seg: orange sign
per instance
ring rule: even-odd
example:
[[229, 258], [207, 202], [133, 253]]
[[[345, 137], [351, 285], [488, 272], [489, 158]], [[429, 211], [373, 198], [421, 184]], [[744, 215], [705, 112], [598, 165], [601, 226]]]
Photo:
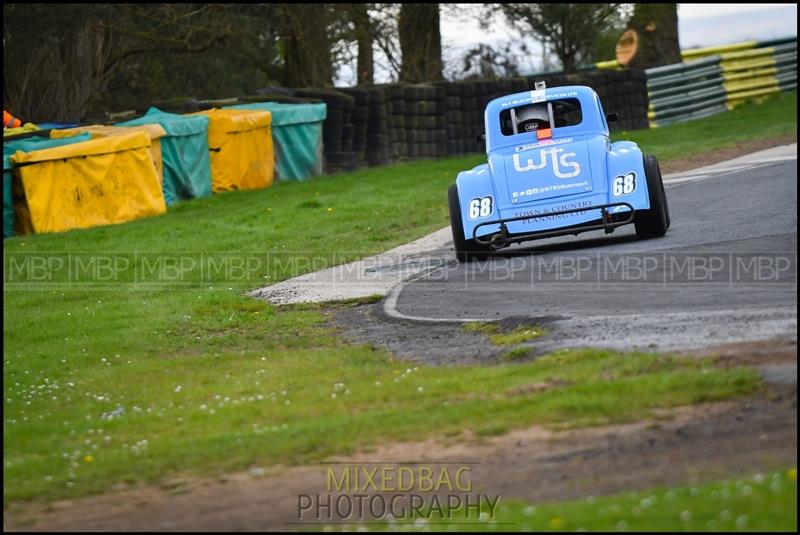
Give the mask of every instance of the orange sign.
[[616, 58], [618, 63], [624, 66], [628, 66], [635, 56], [638, 49], [638, 33], [632, 28], [625, 31], [618, 40], [616, 47]]

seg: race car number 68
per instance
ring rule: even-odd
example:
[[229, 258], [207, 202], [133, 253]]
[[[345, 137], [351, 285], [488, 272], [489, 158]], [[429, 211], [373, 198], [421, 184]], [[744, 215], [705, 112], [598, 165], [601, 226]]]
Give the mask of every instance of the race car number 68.
[[492, 212], [492, 206], [493, 200], [491, 196], [487, 196], [482, 198], [473, 198], [469, 203], [469, 219], [475, 219], [481, 217], [488, 217]]
[[615, 177], [612, 183], [612, 195], [616, 197], [632, 193], [636, 188], [636, 174], [632, 172], [624, 175], [620, 175]]

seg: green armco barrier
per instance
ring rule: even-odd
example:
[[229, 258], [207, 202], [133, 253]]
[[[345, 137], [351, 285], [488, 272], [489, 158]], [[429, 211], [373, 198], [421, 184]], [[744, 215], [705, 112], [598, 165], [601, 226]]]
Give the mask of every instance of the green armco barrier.
[[651, 99], [650, 103], [651, 109], [655, 109], [677, 105], [681, 103], [697, 101], [703, 99], [725, 96], [726, 93], [724, 88], [717, 86], [698, 91], [694, 91], [686, 92], [661, 99]]
[[671, 107], [661, 110], [656, 110], [647, 114], [650, 119], [660, 119], [696, 112], [702, 111], [705, 107], [717, 105], [726, 103], [728, 99], [727, 95], [723, 92], [720, 96], [708, 98], [701, 101], [688, 103], [682, 106]]
[[13, 203], [13, 166], [10, 157], [18, 151], [29, 152], [91, 140], [91, 136], [88, 132], [73, 137], [56, 139], [37, 137], [31, 137], [23, 139], [7, 141], [3, 143], [3, 159], [4, 163], [3, 174], [3, 227], [4, 239], [14, 236], [15, 213]]
[[651, 105], [654, 101], [674, 95], [697, 91], [711, 87], [719, 87], [723, 80], [722, 76], [717, 76], [713, 78], [709, 78], [686, 84], [670, 85], [660, 89], [649, 91], [649, 98]]
[[652, 127], [703, 117], [733, 108], [750, 99], [759, 99], [774, 93], [796, 89], [797, 67], [797, 37], [759, 42], [755, 41], [684, 51], [683, 58], [699, 58], [672, 65], [662, 66], [646, 70], [649, 102], [648, 115]]
[[783, 84], [789, 82], [796, 82], [797, 78], [797, 71], [783, 72], [779, 73], [774, 77], [778, 80], [779, 84]]
[[714, 56], [695, 60], [647, 69], [648, 78], [656, 78], [663, 75], [674, 74], [687, 71], [691, 71], [704, 66], [717, 64], [719, 60], [718, 56]]
[[796, 47], [797, 40], [797, 36], [791, 37], [786, 37], [768, 40], [763, 41], [759, 41], [757, 46], [758, 48], [769, 47], [777, 47], [780, 45], [793, 43]]
[[303, 180], [322, 173], [322, 124], [326, 117], [327, 111], [327, 104], [290, 104], [271, 102], [262, 102], [225, 106], [231, 109], [268, 111], [272, 112], [272, 134], [274, 143], [276, 172], [279, 180]]
[[647, 85], [649, 90], [655, 90], [656, 88], [671, 87], [677, 84], [683, 84], [691, 81], [698, 80], [709, 77], [718, 77], [724, 70], [718, 65], [708, 65], [695, 70], [652, 79], [648, 79]]
[[135, 126], [156, 123], [163, 127], [166, 133], [161, 141], [164, 181], [163, 186], [164, 197], [167, 205], [171, 205], [180, 200], [211, 196], [211, 176], [208, 137], [208, 117], [200, 115], [188, 116], [164, 112], [152, 106], [143, 117], [118, 123], [117, 126]]
[[698, 119], [721, 113], [727, 110], [726, 105], [716, 105], [702, 110], [679, 115], [663, 119], [655, 120], [651, 120], [651, 127], [655, 128], [689, 120]]

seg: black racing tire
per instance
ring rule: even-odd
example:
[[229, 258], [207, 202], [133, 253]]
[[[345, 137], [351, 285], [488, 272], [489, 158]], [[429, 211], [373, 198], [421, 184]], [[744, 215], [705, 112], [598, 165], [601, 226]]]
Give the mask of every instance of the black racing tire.
[[666, 228], [669, 229], [671, 225], [671, 221], [670, 216], [668, 203], [662, 178], [660, 169], [660, 165], [656, 160], [656, 166], [658, 171], [659, 181], [661, 184], [661, 189], [664, 201], [664, 205], [666, 222]]
[[490, 250], [488, 245], [482, 245], [471, 239], [465, 239], [458, 193], [457, 185], [453, 184], [449, 189], [448, 193], [449, 209], [454, 248], [456, 257], [460, 263], [468, 262], [472, 260], [479, 260], [486, 259]]
[[646, 177], [650, 206], [649, 210], [636, 211], [634, 223], [638, 239], [649, 239], [664, 236], [669, 226], [669, 215], [667, 201], [659, 166], [656, 158], [652, 155], [645, 155], [644, 160], [644, 168]]

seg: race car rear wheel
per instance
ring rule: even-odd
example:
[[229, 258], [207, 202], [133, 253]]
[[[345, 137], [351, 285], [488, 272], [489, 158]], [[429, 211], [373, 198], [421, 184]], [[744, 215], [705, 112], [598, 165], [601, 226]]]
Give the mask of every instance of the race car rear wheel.
[[456, 256], [459, 262], [466, 262], [476, 259], [485, 259], [488, 255], [489, 247], [480, 244], [473, 240], [465, 238], [457, 186], [458, 185], [454, 184], [449, 189], [448, 194], [451, 229], [453, 237], [453, 242]]
[[659, 166], [656, 157], [652, 155], [647, 155], [643, 158], [650, 205], [649, 209], [636, 212], [634, 224], [637, 236], [641, 239], [660, 237], [664, 235], [670, 224], [668, 207]]

